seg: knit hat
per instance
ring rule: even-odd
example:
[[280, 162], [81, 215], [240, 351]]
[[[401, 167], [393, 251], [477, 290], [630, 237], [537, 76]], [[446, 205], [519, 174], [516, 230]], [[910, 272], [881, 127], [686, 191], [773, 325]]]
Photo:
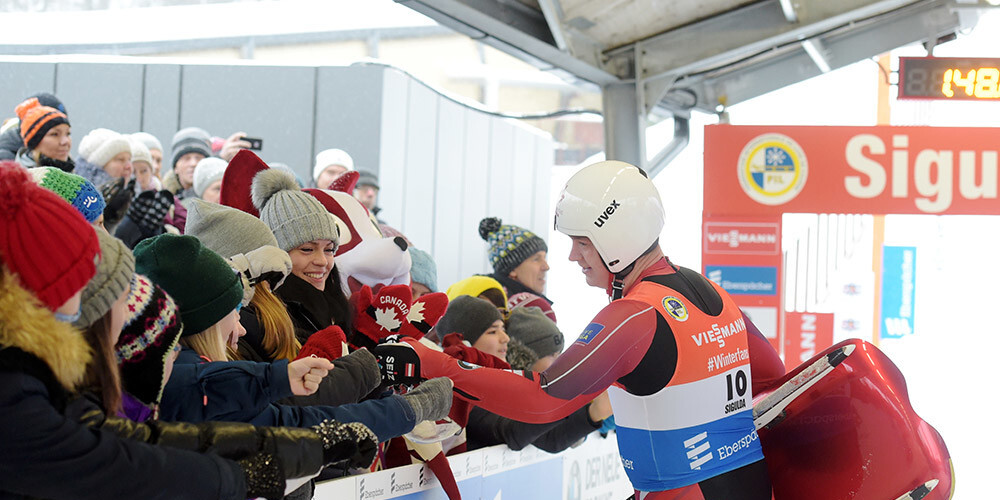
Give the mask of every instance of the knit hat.
[[288, 165], [284, 163], [278, 162], [272, 162], [267, 165], [271, 168], [283, 170], [288, 172], [292, 174], [295, 178], [296, 182], [300, 188], [306, 188], [305, 184], [296, 172]]
[[73, 324], [79, 328], [86, 328], [98, 320], [110, 310], [115, 302], [128, 287], [135, 272], [135, 258], [127, 246], [120, 240], [103, 231], [97, 231], [101, 252], [101, 258], [97, 266], [96, 273], [87, 284], [82, 294], [81, 315]]
[[175, 133], [172, 140], [171, 153], [171, 161], [169, 167], [173, 168], [181, 157], [188, 153], [199, 153], [206, 157], [212, 156], [211, 142], [211, 138], [207, 131], [197, 127], [189, 127], [180, 130]]
[[104, 211], [106, 204], [102, 195], [91, 182], [78, 175], [65, 172], [60, 169], [52, 167], [37, 167], [28, 170], [36, 184], [55, 193], [68, 202], [81, 213], [89, 223], [95, 222]]
[[306, 242], [319, 239], [332, 240], [336, 246], [339, 242], [339, 232], [335, 220], [316, 198], [300, 190], [292, 175], [286, 171], [275, 169], [266, 169], [256, 175], [252, 185], [252, 201], [259, 211], [261, 220], [270, 228], [278, 243], [278, 247], [286, 251], [291, 250]]
[[368, 186], [372, 186], [377, 190], [379, 189], [378, 178], [375, 174], [367, 171], [359, 171], [359, 179], [356, 184], [356, 187]]
[[14, 109], [20, 121], [20, 134], [28, 149], [35, 149], [49, 130], [54, 127], [61, 124], [69, 124], [67, 114], [55, 108], [42, 105], [37, 97], [32, 97], [22, 102]]
[[538, 236], [522, 227], [511, 225], [502, 225], [501, 219], [492, 217], [482, 219], [479, 226], [479, 235], [489, 243], [489, 257], [496, 273], [506, 275], [531, 256], [540, 251], [547, 251], [547, 244]]
[[[320, 175], [324, 169], [331, 165], [340, 165], [345, 167], [347, 171], [354, 170], [354, 162], [352, 158], [347, 152], [340, 149], [327, 149], [317, 154], [313, 172], [313, 181], [318, 180]], [[326, 186], [320, 186], [321, 189], [326, 189]]]
[[131, 153], [132, 149], [131, 142], [123, 135], [111, 130], [104, 128], [98, 128], [91, 131], [81, 140], [78, 150], [83, 159], [90, 163], [99, 167], [103, 167], [115, 156], [120, 153], [125, 152]]
[[56, 194], [35, 184], [26, 170], [20, 164], [4, 160], [0, 165], [0, 261], [12, 272], [18, 275], [22, 286], [32, 292], [45, 306], [54, 311], [83, 288], [94, 274], [100, 250], [95, 231], [78, 211]]
[[436, 265], [433, 259], [428, 253], [411, 246], [407, 248], [410, 253], [412, 263], [410, 271], [411, 275], [411, 281], [415, 283], [419, 283], [425, 286], [432, 292], [437, 292], [437, 276]]
[[531, 349], [541, 358], [550, 355], [561, 353], [564, 345], [564, 337], [554, 322], [546, 316], [540, 308], [534, 307], [521, 307], [512, 310], [507, 320], [506, 329], [507, 333], [512, 339], [516, 339]]
[[495, 279], [488, 276], [475, 275], [459, 281], [449, 286], [446, 292], [449, 300], [453, 300], [462, 295], [469, 295], [473, 297], [478, 297], [484, 292], [488, 290], [495, 290], [502, 296], [504, 304], [508, 303], [506, 293], [502, 285]]
[[197, 238], [187, 235], [181, 236], [167, 233], [141, 241], [135, 248], [136, 271], [149, 277], [151, 281], [161, 286], [176, 301], [184, 327], [184, 336], [201, 333], [222, 319], [236, 308], [243, 296], [242, 281], [222, 257], [202, 245]]
[[520, 292], [509, 297], [508, 304], [511, 310], [524, 307], [538, 307], [552, 322], [557, 323], [557, 319], [550, 302], [546, 299], [536, 294], [529, 292]]
[[203, 194], [213, 182], [222, 180], [223, 176], [228, 165], [226, 161], [216, 157], [206, 157], [198, 162], [195, 168], [193, 186], [195, 193], [198, 197], [202, 197]]
[[265, 246], [278, 246], [276, 238], [266, 224], [256, 217], [237, 209], [193, 198], [189, 205], [185, 233], [196, 237], [209, 249], [226, 258], [239, 254], [244, 254]]
[[151, 166], [153, 165], [153, 159], [149, 149], [144, 143], [133, 136], [124, 136], [129, 140], [131, 147], [131, 161], [134, 163], [139, 161], [143, 161], [147, 163]]
[[145, 132], [137, 132], [130, 135], [131, 139], [137, 140], [142, 143], [146, 146], [148, 150], [158, 150], [162, 152], [163, 148], [161, 143], [156, 137], [149, 133]]
[[439, 339], [450, 333], [460, 333], [469, 344], [474, 344], [483, 333], [495, 322], [502, 319], [499, 310], [488, 301], [467, 295], [463, 295], [456, 298], [449, 303], [444, 315], [435, 326]]
[[47, 107], [53, 108], [67, 115], [68, 117], [68, 113], [63, 102], [59, 98], [52, 94], [47, 92], [40, 92], [28, 97], [31, 98], [37, 98], [40, 104]]
[[135, 274], [131, 283], [131, 290], [127, 301], [128, 311], [123, 329], [116, 345], [116, 351], [124, 390], [146, 405], [151, 406], [159, 404], [165, 382], [165, 366], [167, 358], [176, 345], [182, 331], [182, 326], [175, 301], [160, 287], [141, 274]]

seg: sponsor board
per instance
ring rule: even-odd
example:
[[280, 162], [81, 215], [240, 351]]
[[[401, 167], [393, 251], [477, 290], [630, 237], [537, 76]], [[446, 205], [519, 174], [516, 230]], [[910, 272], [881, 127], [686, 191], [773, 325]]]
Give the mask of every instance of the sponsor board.
[[791, 370], [811, 358], [816, 354], [833, 345], [834, 313], [785, 312], [785, 333], [784, 358], [786, 369]]
[[741, 306], [741, 309], [764, 336], [769, 339], [778, 339], [778, 307]]
[[705, 253], [716, 254], [777, 255], [780, 251], [781, 240], [779, 224], [773, 223], [705, 222], [703, 230], [704, 237], [703, 246]]
[[739, 295], [757, 295], [776, 296], [778, 292], [777, 267], [767, 266], [728, 266], [706, 265], [706, 277], [718, 284], [730, 294]]
[[1000, 204], [1000, 178], [996, 175], [1000, 154], [995, 128], [921, 127], [753, 126], [710, 125], [705, 127], [705, 179], [713, 179], [705, 184], [704, 209], [706, 214], [748, 216], [777, 215], [783, 213], [842, 213], [846, 208], [853, 213], [891, 214], [996, 214]]
[[883, 246], [880, 321], [880, 337], [885, 338], [901, 338], [912, 334], [914, 330], [914, 318], [916, 255], [916, 247], [892, 246]]

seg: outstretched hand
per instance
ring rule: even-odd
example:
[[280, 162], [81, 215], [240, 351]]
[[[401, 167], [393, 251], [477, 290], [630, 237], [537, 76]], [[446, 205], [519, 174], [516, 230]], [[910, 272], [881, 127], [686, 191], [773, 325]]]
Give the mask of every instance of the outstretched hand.
[[383, 383], [387, 385], [415, 385], [421, 381], [420, 364], [420, 358], [412, 346], [406, 342], [394, 341], [391, 336], [387, 342], [378, 345], [373, 348], [373, 353], [378, 360]]
[[315, 357], [308, 357], [289, 362], [288, 367], [289, 381], [293, 394], [297, 396], [309, 396], [316, 392], [322, 379], [333, 369], [333, 363], [326, 359]]

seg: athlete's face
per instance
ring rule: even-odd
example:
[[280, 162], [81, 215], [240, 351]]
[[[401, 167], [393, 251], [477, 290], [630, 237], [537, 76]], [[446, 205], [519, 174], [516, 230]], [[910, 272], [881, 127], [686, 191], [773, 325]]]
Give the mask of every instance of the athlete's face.
[[581, 267], [588, 285], [604, 289], [610, 286], [612, 276], [605, 266], [599, 254], [589, 238], [577, 236], [571, 236], [572, 243], [569, 258], [570, 261], [578, 263]]

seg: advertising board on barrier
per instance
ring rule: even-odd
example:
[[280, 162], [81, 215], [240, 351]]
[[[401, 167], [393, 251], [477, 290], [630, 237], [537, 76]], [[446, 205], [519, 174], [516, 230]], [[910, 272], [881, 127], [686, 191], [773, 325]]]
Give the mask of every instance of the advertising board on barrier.
[[786, 369], [791, 370], [808, 360], [816, 354], [833, 345], [834, 314], [830, 313], [798, 312], [785, 312], [785, 341], [784, 358]]
[[[576, 500], [612, 500], [629, 497], [633, 491], [620, 461], [615, 433], [603, 438], [595, 432], [590, 434], [581, 445], [556, 454], [551, 454], [531, 446], [519, 451], [514, 451], [503, 445], [485, 448], [447, 457], [461, 494], [464, 500], [513, 498], [534, 498]], [[421, 463], [366, 474], [317, 483], [314, 498], [318, 500], [378, 500], [387, 499], [414, 500], [447, 500], [447, 496], [429, 468]]]
[[881, 338], [899, 338], [912, 334], [914, 330], [914, 313], [916, 261], [916, 248], [909, 246], [883, 246], [881, 309], [880, 322]]
[[959, 214], [1000, 214], [998, 163], [1000, 152], [995, 128], [788, 126], [746, 126], [712, 125], [705, 128], [705, 179], [713, 180], [704, 184], [705, 213], [711, 215], [776, 215], [784, 213]]

